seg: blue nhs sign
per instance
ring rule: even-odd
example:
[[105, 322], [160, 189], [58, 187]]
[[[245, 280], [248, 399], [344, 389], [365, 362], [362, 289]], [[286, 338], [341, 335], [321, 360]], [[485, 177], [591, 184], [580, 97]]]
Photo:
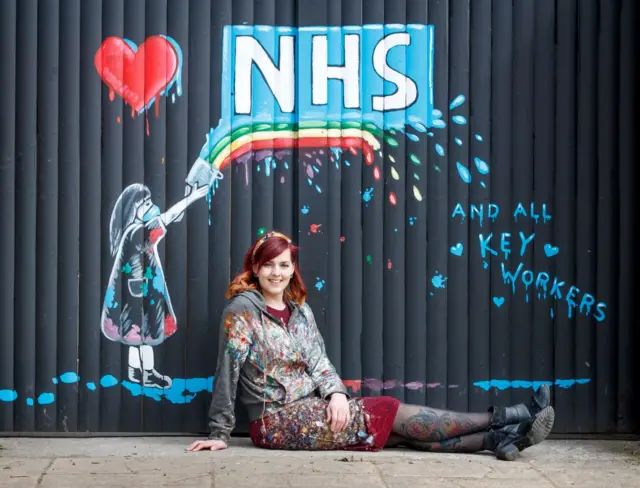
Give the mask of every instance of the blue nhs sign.
[[382, 128], [401, 128], [408, 122], [431, 126], [433, 105], [433, 80], [434, 36], [433, 26], [416, 24], [369, 25], [334, 27], [284, 27], [240, 25], [224, 27], [223, 39], [222, 119], [232, 126], [254, 122], [301, 122], [307, 120], [342, 121], [352, 119], [370, 121]]

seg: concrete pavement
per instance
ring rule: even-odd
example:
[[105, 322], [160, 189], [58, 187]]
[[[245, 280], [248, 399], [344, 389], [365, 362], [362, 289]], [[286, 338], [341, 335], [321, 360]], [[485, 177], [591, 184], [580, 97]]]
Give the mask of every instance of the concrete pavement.
[[29, 438], [0, 438], [0, 487], [23, 488], [39, 487], [48, 488], [90, 487], [160, 486], [216, 488], [349, 487], [385, 488], [486, 487], [551, 488], [556, 487], [607, 488], [640, 486], [640, 443], [628, 441], [548, 441], [523, 452], [516, 462], [497, 461], [491, 454], [463, 455], [424, 453], [400, 449], [391, 449], [378, 453], [269, 451], [254, 448], [249, 439], [235, 437], [227, 451], [188, 453], [183, 449], [196, 438], [169, 437], [43, 439]]

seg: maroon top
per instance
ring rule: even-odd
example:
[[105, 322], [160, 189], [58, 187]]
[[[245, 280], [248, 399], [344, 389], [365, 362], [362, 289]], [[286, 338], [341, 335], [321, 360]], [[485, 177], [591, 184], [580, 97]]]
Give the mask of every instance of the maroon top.
[[267, 309], [270, 314], [277, 318], [282, 322], [285, 327], [287, 326], [291, 315], [291, 312], [288, 305], [282, 310], [280, 310], [267, 306]]

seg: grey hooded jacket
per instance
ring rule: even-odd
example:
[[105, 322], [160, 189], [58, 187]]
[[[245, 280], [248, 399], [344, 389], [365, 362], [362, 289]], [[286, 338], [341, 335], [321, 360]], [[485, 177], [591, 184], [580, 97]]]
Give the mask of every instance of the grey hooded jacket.
[[320, 334], [313, 314], [308, 304], [300, 306], [294, 302], [288, 302], [292, 309], [288, 328], [269, 313], [262, 295], [256, 291], [246, 291], [234, 296], [224, 310], [221, 319], [218, 358], [209, 416], [210, 439], [218, 439], [227, 443], [235, 424], [234, 410], [237, 390], [241, 402], [247, 408], [250, 420], [256, 420], [281, 408], [288, 403], [310, 396], [319, 396], [325, 399], [337, 392], [350, 396], [327, 356], [323, 339]]

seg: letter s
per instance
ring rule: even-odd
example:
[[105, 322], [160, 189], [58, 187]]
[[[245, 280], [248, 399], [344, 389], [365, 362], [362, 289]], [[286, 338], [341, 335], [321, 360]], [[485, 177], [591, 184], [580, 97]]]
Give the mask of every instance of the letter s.
[[606, 308], [606, 304], [601, 302], [599, 303], [598, 303], [596, 307], [597, 311], [594, 315], [595, 319], [599, 321], [599, 322], [603, 321], [606, 317], [604, 310]]

